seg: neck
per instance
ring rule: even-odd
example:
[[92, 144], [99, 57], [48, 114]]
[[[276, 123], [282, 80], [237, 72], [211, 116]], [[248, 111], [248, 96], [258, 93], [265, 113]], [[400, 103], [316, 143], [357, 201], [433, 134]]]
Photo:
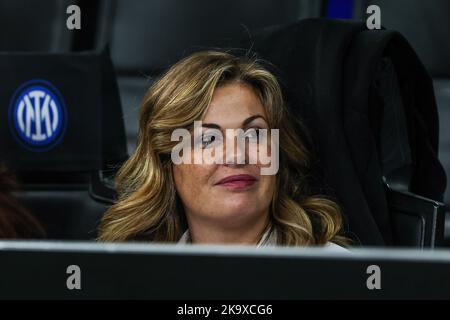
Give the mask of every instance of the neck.
[[189, 232], [192, 243], [215, 244], [243, 244], [254, 245], [258, 243], [267, 227], [269, 222], [269, 215], [265, 214], [257, 221], [251, 221], [251, 223], [243, 223], [241, 222], [232, 224], [221, 222], [200, 220], [188, 217]]

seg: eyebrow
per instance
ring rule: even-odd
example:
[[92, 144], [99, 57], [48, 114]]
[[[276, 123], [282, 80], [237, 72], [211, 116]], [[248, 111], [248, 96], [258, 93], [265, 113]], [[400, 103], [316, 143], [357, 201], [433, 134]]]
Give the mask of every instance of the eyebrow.
[[[258, 114], [256, 115], [251, 116], [243, 121], [242, 126], [243, 127], [245, 127], [249, 125], [250, 123], [259, 118], [261, 118], [265, 121], [267, 122], [267, 121], [264, 116]], [[203, 122], [202, 127], [218, 129], [220, 130], [222, 128], [218, 125], [213, 123], [204, 123]]]

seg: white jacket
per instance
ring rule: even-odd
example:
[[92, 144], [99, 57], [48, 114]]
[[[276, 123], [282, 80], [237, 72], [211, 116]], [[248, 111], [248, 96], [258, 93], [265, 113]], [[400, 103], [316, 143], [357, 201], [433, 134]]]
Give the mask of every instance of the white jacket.
[[[264, 233], [261, 239], [257, 245], [257, 247], [268, 246], [276, 246], [278, 237], [276, 229], [274, 229], [269, 226]], [[329, 242], [323, 246], [317, 246], [323, 250], [337, 252], [349, 252], [349, 250], [332, 242]], [[181, 237], [178, 243], [183, 244], [191, 243], [191, 240], [189, 230], [187, 230]]]

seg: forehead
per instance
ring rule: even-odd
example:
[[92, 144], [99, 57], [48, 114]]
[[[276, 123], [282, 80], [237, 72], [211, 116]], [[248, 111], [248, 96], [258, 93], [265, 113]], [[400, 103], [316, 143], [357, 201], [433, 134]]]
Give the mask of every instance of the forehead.
[[266, 117], [266, 112], [258, 96], [250, 85], [243, 83], [235, 82], [218, 87], [214, 92], [211, 103], [206, 112], [202, 120], [206, 123], [214, 123], [219, 125], [222, 127], [238, 126], [245, 120], [251, 116], [258, 115], [258, 114]]

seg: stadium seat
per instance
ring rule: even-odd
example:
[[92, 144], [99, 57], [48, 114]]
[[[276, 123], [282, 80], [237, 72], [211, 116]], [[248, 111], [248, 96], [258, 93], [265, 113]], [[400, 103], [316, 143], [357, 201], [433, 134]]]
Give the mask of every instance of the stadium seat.
[[325, 177], [325, 183], [330, 185], [343, 208], [350, 234], [363, 245], [382, 246], [387, 245], [425, 247], [435, 247], [443, 244], [445, 205], [441, 203], [446, 184], [445, 173], [437, 157], [438, 149], [438, 119], [432, 83], [430, 78], [412, 49], [404, 38], [396, 32], [385, 30], [368, 31], [363, 23], [320, 19], [306, 19], [290, 25], [264, 30], [253, 35], [246, 46], [274, 65], [274, 69], [285, 85], [285, 92], [290, 108], [303, 119], [312, 134]]
[[[28, 208], [43, 224], [49, 239], [62, 239], [83, 240], [95, 238], [97, 226], [102, 216], [115, 197], [113, 190], [113, 177], [118, 167], [128, 156], [126, 149], [126, 141], [119, 95], [113, 67], [109, 57], [109, 52], [86, 52], [59, 54], [37, 53], [33, 54], [15, 53], [0, 53], [0, 68], [3, 72], [0, 81], [2, 85], [0, 103], [3, 107], [0, 113], [2, 143], [0, 149], [2, 160], [19, 178], [22, 189], [17, 195]], [[33, 99], [37, 93], [45, 92], [40, 98]], [[35, 119], [41, 117], [40, 129]]]
[[[448, 18], [448, 13], [450, 9], [450, 2], [443, 0], [437, 0], [433, 2], [433, 6], [428, 6], [423, 1], [417, 0], [398, 0], [394, 1], [382, 0], [375, 0], [370, 3], [380, 6], [383, 10], [383, 25], [390, 29], [397, 30], [402, 33], [408, 41], [413, 46], [421, 60], [433, 78], [435, 90], [436, 100], [438, 107], [440, 121], [439, 158], [447, 173], [447, 180], [450, 181], [450, 129], [448, 125], [448, 119], [450, 119], [450, 58], [450, 43], [446, 40], [448, 39], [447, 30], [450, 29], [450, 21]], [[447, 212], [445, 233], [446, 243], [450, 246], [450, 212]], [[444, 202], [448, 207], [450, 204], [450, 188], [447, 188], [444, 197]], [[408, 18], [399, 18], [398, 12], [405, 12]]]

